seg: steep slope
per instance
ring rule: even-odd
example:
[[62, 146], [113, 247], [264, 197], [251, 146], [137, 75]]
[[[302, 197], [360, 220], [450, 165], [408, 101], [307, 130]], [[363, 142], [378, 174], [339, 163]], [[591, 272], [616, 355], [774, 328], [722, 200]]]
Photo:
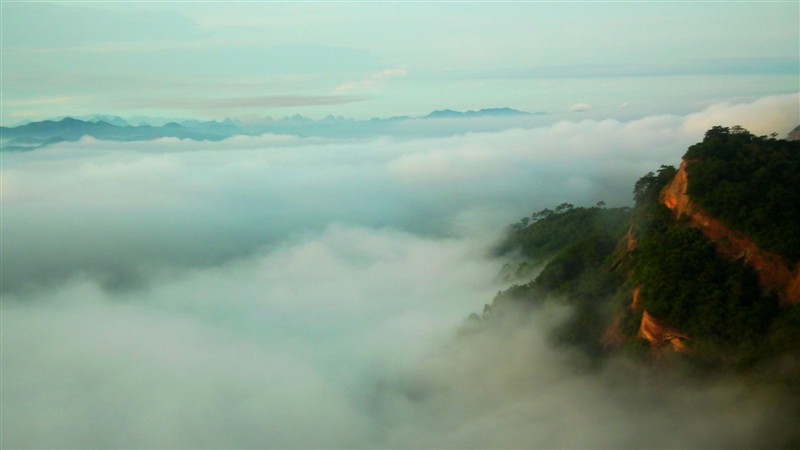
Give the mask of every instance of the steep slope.
[[787, 138], [788, 141], [796, 141], [800, 140], [800, 125], [796, 126], [791, 132], [788, 133]]
[[[800, 236], [800, 218], [793, 220], [800, 204], [795, 185], [799, 180], [792, 171], [800, 160], [800, 145], [765, 137], [756, 137], [741, 128], [713, 127], [702, 142], [690, 147], [679, 170], [667, 165], [642, 177], [634, 187], [635, 208], [575, 208], [568, 204], [540, 212], [509, 227], [506, 239], [498, 246], [502, 253], [522, 255], [516, 271], [511, 268], [507, 274], [531, 274], [518, 268], [547, 261], [534, 281], [524, 280], [499, 293], [482, 317], [489, 322], [510, 303], [537, 306], [554, 298], [573, 307], [573, 316], [556, 332], [558, 341], [576, 345], [595, 357], [616, 352], [648, 348], [657, 359], [676, 351], [704, 366], [748, 368], [760, 362], [800, 353], [800, 270], [793, 236]], [[724, 204], [714, 206], [721, 216], [709, 212], [708, 205], [717, 200]], [[747, 233], [734, 223], [756, 231]], [[760, 242], [768, 243], [772, 249], [765, 249]]]
[[[629, 315], [640, 316], [637, 336], [656, 347], [670, 341], [675, 351], [684, 351], [690, 336], [705, 344], [713, 344], [718, 355], [741, 360], [798, 348], [797, 324], [794, 318], [800, 298], [800, 262], [797, 239], [800, 234], [800, 176], [800, 145], [764, 136], [758, 138], [740, 127], [712, 127], [701, 142], [688, 149], [678, 170], [661, 166], [658, 176], [651, 173], [642, 178], [636, 185], [637, 206], [632, 235], [626, 242], [636, 242], [633, 250], [628, 250], [630, 280], [635, 287]], [[677, 339], [662, 339], [660, 335], [676, 335]], [[767, 348], [766, 341], [778, 343], [774, 348]]]
[[657, 347], [667, 343], [671, 345], [674, 351], [683, 351], [685, 347], [684, 341], [689, 339], [686, 335], [657, 319], [645, 310], [643, 313], [638, 332], [636, 337], [644, 340]]
[[777, 292], [781, 301], [790, 304], [800, 302], [800, 264], [791, 265], [780, 255], [763, 250], [744, 234], [728, 227], [718, 219], [705, 212], [695, 203], [687, 192], [689, 180], [687, 168], [689, 162], [683, 161], [673, 181], [665, 187], [660, 196], [660, 201], [672, 211], [674, 220], [686, 216], [691, 226], [698, 229], [715, 244], [720, 254], [731, 259], [740, 259], [755, 269], [761, 286], [764, 290]]

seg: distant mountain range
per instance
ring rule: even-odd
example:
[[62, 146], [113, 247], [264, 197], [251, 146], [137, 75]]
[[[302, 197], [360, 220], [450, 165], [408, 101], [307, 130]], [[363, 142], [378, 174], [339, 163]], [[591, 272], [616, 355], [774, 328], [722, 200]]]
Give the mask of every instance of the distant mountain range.
[[[505, 107], [506, 108], [493, 108], [483, 109], [476, 111], [470, 110], [465, 112], [461, 112], [448, 109], [435, 111], [424, 117], [429, 118], [460, 118], [483, 117], [499, 117], [520, 116], [531, 115], [532, 113], [517, 110]], [[544, 113], [536, 113], [540, 115]]]
[[[269, 133], [307, 137], [365, 137], [381, 135], [442, 135], [476, 131], [487, 131], [525, 125], [525, 119], [546, 114], [541, 112], [531, 113], [508, 108], [490, 108], [476, 111], [439, 110], [422, 117], [403, 116], [362, 121], [332, 116], [319, 120], [313, 120], [299, 115], [278, 119], [267, 118], [256, 122], [247, 122], [231, 119], [220, 121], [179, 120], [167, 122], [163, 119], [134, 118], [127, 120], [119, 116], [107, 115], [94, 115], [75, 117], [66, 117], [30, 123], [13, 127], [0, 127], [0, 150], [8, 152], [33, 150], [61, 142], [76, 141], [86, 136], [105, 141], [144, 141], [162, 138], [173, 138], [203, 141], [219, 141], [236, 135], [257, 136]], [[493, 119], [517, 120], [500, 124]], [[485, 119], [478, 123], [461, 119]]]

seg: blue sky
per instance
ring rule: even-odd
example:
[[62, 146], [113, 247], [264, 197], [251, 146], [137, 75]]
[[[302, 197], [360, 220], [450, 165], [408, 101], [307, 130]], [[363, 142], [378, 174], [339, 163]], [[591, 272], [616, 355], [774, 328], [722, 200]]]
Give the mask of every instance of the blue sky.
[[475, 109], [500, 106], [562, 114], [581, 109], [586, 116], [629, 118], [655, 113], [685, 113], [721, 100], [738, 100], [799, 91], [800, 9], [799, 2], [635, 2], [423, 3], [105, 2], [2, 2], [2, 123], [7, 124], [56, 116], [97, 113], [214, 119], [299, 115], [320, 118], [330, 114], [361, 118], [425, 114], [436, 109]]

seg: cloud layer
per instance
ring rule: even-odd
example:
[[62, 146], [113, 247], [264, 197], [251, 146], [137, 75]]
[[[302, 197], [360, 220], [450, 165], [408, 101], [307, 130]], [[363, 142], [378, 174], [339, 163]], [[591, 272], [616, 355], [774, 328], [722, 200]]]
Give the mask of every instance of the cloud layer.
[[364, 76], [362, 79], [345, 83], [336, 88], [334, 92], [336, 94], [341, 94], [356, 90], [365, 90], [374, 89], [379, 87], [390, 79], [400, 77], [405, 77], [408, 72], [404, 69], [385, 69], [385, 70]]
[[212, 109], [217, 110], [244, 108], [294, 107], [299, 107], [321, 105], [336, 105], [366, 100], [364, 97], [360, 97], [345, 95], [311, 96], [299, 96], [268, 96], [241, 98], [164, 100], [164, 99], [143, 102], [148, 106], [154, 106], [192, 110]]
[[305, 139], [284, 136], [238, 137], [214, 144], [166, 139], [151, 142], [113, 143], [88, 139], [24, 154], [4, 154], [2, 172], [3, 299], [2, 308], [2, 444], [9, 447], [720, 447], [770, 443], [765, 436], [779, 436], [781, 408], [768, 392], [752, 391], [732, 381], [698, 383], [671, 373], [656, 380], [619, 361], [598, 372], [586, 372], [575, 354], [552, 347], [544, 337], [565, 311], [539, 310], [526, 325], [455, 335], [462, 318], [481, 309], [501, 287], [494, 278], [503, 262], [485, 256], [503, 225], [535, 210], [561, 203], [627, 205], [634, 180], [662, 164], [676, 164], [688, 145], [701, 139], [707, 124], [741, 125], [756, 133], [786, 132], [799, 123], [796, 94], [739, 105], [716, 105], [690, 116], [654, 116], [628, 122], [604, 121], [561, 122], [543, 127], [433, 138]]
[[372, 445], [370, 415], [360, 397], [364, 383], [374, 384], [382, 365], [411, 359], [427, 345], [442, 340], [444, 332], [492, 293], [494, 269], [463, 242], [425, 240], [402, 232], [333, 226], [322, 234], [250, 259], [182, 274], [145, 291], [114, 295], [85, 280], [76, 280], [62, 288], [43, 305], [7, 299], [4, 307], [3, 410], [4, 444], [14, 447], [249, 447], [339, 447]]

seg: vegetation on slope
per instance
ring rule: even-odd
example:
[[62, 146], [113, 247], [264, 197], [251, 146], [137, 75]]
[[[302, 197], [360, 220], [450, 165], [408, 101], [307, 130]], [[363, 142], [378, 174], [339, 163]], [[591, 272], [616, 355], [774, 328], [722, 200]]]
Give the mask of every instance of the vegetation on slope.
[[[689, 359], [742, 367], [789, 352], [800, 353], [800, 305], [779, 308], [775, 297], [761, 290], [755, 272], [740, 261], [727, 260], [717, 252], [714, 244], [684, 220], [673, 220], [668, 209], [658, 201], [660, 192], [678, 172], [671, 166], [662, 166], [658, 171], [646, 174], [634, 185], [635, 208], [576, 208], [566, 203], [552, 210], [545, 209], [511, 226], [506, 239], [498, 246], [501, 253], [516, 252], [529, 262], [548, 261], [535, 279], [499, 292], [482, 317], [487, 320], [501, 313], [506, 303], [535, 305], [553, 299], [573, 305], [574, 315], [557, 331], [559, 341], [576, 344], [593, 355], [603, 355], [602, 337], [615, 317], [621, 333], [628, 342], [637, 343], [636, 335], [643, 310], [691, 337]], [[796, 195], [788, 195], [787, 189], [800, 192], [797, 182], [796, 164], [798, 151], [784, 141], [753, 136], [743, 129], [711, 128], [703, 142], [691, 147], [685, 157], [690, 160], [690, 196], [713, 214], [722, 214], [733, 229], [743, 230], [740, 220], [758, 229], [745, 232], [759, 243], [771, 242], [769, 249], [790, 258], [800, 234], [800, 220], [795, 220], [800, 203]], [[630, 308], [632, 289], [640, 287], [638, 308]], [[636, 245], [628, 246], [622, 238], [629, 229]], [[775, 170], [776, 164], [784, 166], [772, 179], [762, 174]]]
[[[610, 316], [610, 298], [617, 294], [623, 281], [621, 274], [603, 269], [609, 265], [618, 242], [625, 233], [631, 212], [630, 208], [606, 208], [602, 201], [590, 209], [563, 204], [553, 210], [545, 209], [511, 226], [508, 235], [498, 248], [500, 252], [517, 252], [533, 261], [549, 259], [543, 269], [534, 280], [523, 284], [515, 284], [506, 290], [499, 292], [491, 305], [484, 310], [483, 318], [490, 320], [495, 314], [502, 314], [504, 306], [510, 303], [528, 305], [536, 305], [548, 299], [556, 298], [572, 306], [574, 311], [572, 317], [557, 330], [557, 338], [561, 342], [580, 346], [590, 354], [597, 356], [602, 353], [601, 337]], [[524, 268], [525, 262], [519, 265]]]
[[676, 171], [673, 167], [662, 167], [658, 175], [648, 174], [637, 183], [637, 203], [633, 220], [637, 243], [629, 267], [632, 285], [641, 286], [642, 307], [653, 315], [686, 333], [693, 339], [731, 350], [745, 346], [754, 347], [765, 334], [778, 311], [776, 298], [762, 295], [755, 272], [738, 261], [728, 261], [717, 253], [714, 244], [685, 222], [672, 220], [668, 209], [657, 201], [659, 193]]
[[551, 257], [571, 243], [592, 236], [615, 239], [624, 232], [630, 208], [605, 208], [605, 202], [598, 202], [597, 206], [590, 208], [577, 207], [568, 203], [563, 203], [553, 209], [545, 209], [522, 219], [517, 223], [510, 226], [508, 234], [498, 247], [497, 254], [504, 254], [516, 250], [524, 257], [536, 260]]
[[800, 260], [800, 199], [800, 142], [781, 140], [765, 136], [757, 137], [740, 127], [721, 127], [717, 126], [707, 131], [703, 141], [690, 147], [683, 158], [689, 162], [687, 169], [689, 178], [688, 193], [697, 204], [730, 227], [746, 234], [763, 250], [779, 254], [794, 262]]

